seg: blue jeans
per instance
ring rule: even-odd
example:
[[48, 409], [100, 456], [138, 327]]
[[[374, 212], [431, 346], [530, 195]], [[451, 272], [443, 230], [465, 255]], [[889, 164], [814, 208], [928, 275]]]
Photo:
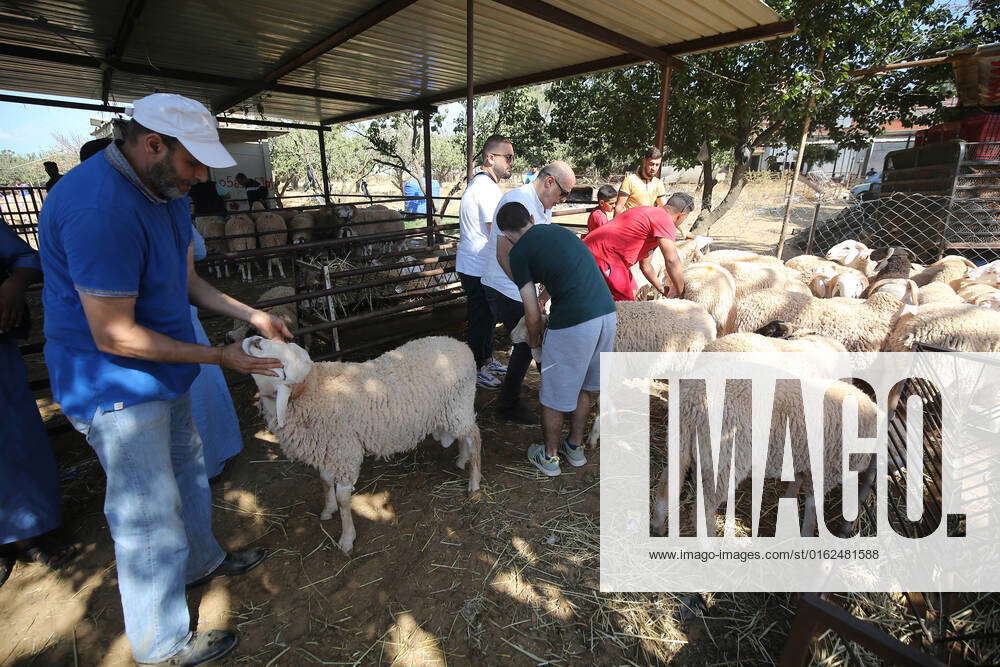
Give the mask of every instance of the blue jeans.
[[183, 648], [191, 634], [184, 585], [214, 570], [226, 556], [213, 535], [211, 524], [211, 495], [205, 470], [201, 439], [193, 425], [189, 393], [175, 399], [148, 402], [109, 412], [98, 409], [90, 422], [71, 418], [73, 424], [95, 450], [108, 478], [104, 509], [115, 546], [119, 586], [127, 633], [136, 662], [162, 662]]

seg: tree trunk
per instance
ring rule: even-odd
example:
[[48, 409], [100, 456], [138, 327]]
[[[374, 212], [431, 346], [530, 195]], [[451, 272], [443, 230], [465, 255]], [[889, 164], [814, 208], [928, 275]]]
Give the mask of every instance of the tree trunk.
[[748, 170], [749, 163], [745, 161], [739, 161], [732, 170], [729, 190], [717, 208], [713, 210], [703, 208], [691, 230], [692, 234], [709, 235], [713, 225], [724, 216], [736, 203], [745, 184], [745, 176]]

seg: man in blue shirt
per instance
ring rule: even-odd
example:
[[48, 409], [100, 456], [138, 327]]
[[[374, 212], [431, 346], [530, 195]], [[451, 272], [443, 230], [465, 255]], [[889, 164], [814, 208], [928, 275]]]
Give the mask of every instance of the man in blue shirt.
[[[426, 214], [426, 200], [421, 182], [416, 177], [412, 177], [403, 183], [403, 196], [409, 198], [404, 203], [404, 209], [407, 213], [420, 214]], [[440, 182], [436, 179], [432, 179], [432, 199], [440, 196]], [[419, 196], [421, 199], [414, 199]]]
[[7, 579], [17, 558], [58, 568], [73, 555], [74, 549], [57, 546], [51, 533], [63, 521], [58, 468], [32, 393], [17, 340], [27, 336], [30, 319], [24, 296], [25, 289], [42, 278], [38, 254], [0, 219], [0, 586]]
[[195, 274], [191, 244], [192, 226], [186, 196], [192, 185], [208, 178], [207, 166], [222, 168], [236, 164], [219, 141], [215, 119], [202, 104], [175, 94], [154, 94], [134, 102], [133, 117], [124, 127], [124, 138], [67, 173], [45, 202], [39, 222], [40, 251], [44, 270], [45, 354], [54, 396], [65, 414], [95, 450], [107, 476], [105, 512], [113, 539], [127, 635], [137, 663], [195, 665], [223, 656], [236, 645], [236, 634], [226, 631], [191, 632], [185, 590], [214, 576], [242, 574], [258, 565], [266, 555], [260, 549], [224, 553], [211, 532], [211, 501], [200, 439], [192, 424], [189, 388], [201, 364], [217, 364], [239, 372], [271, 374], [280, 361], [256, 359], [243, 353], [239, 344], [219, 348], [196, 344], [188, 303], [251, 323], [271, 339], [292, 336], [281, 321], [220, 293]]

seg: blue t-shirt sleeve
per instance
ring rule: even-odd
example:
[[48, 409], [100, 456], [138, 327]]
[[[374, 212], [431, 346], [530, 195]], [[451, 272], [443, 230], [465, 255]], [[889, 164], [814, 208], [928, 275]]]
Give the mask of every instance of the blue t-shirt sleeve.
[[0, 222], [0, 271], [11, 271], [16, 268], [29, 268], [41, 270], [41, 265], [38, 253], [16, 234], [6, 223]]
[[111, 297], [138, 297], [142, 270], [146, 260], [145, 236], [139, 224], [98, 209], [85, 209], [74, 212], [61, 225], [61, 235], [70, 277], [77, 291], [89, 295]]

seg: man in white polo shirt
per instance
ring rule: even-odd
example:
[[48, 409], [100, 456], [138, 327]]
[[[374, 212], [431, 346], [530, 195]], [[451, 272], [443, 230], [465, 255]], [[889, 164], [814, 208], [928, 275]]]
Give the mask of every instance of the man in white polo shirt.
[[478, 387], [497, 388], [502, 382], [495, 376], [505, 374], [508, 368], [492, 358], [494, 332], [496, 321], [487, 302], [481, 279], [484, 268], [484, 261], [480, 253], [488, 241], [495, 211], [502, 194], [498, 181], [511, 177], [515, 151], [509, 138], [499, 135], [492, 135], [486, 141], [483, 148], [481, 168], [467, 185], [460, 204], [460, 238], [457, 251], [456, 268], [467, 299], [467, 341], [476, 361]]
[[[523, 305], [519, 291], [511, 279], [508, 258], [512, 245], [493, 224], [488, 241], [481, 252], [484, 267], [481, 281], [494, 318], [503, 323], [509, 336], [524, 314]], [[518, 202], [526, 207], [535, 225], [552, 223], [551, 209], [556, 204], [566, 200], [577, 180], [571, 166], [558, 160], [540, 170], [535, 180], [503, 195], [498, 204], [498, 209], [508, 202]], [[532, 358], [528, 343], [518, 343], [513, 346], [497, 403], [496, 412], [498, 417], [517, 423], [538, 424], [537, 415], [520, 402], [521, 385]]]

